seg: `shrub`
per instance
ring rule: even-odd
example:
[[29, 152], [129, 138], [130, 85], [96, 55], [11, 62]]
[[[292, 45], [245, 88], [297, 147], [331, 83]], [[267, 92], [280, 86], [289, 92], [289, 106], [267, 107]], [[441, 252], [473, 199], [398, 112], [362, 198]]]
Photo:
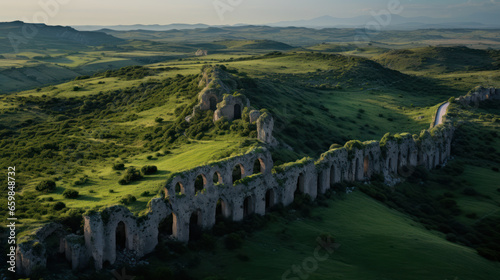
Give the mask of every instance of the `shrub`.
[[241, 247], [243, 243], [243, 240], [239, 234], [235, 233], [230, 233], [224, 240], [224, 244], [227, 250], [233, 250], [237, 249]]
[[129, 167], [126, 172], [126, 173], [123, 178], [120, 179], [118, 183], [122, 185], [125, 185], [131, 182], [139, 180], [143, 178], [143, 177], [140, 172], [133, 167]]
[[115, 163], [114, 165], [113, 163], [112, 169], [115, 170], [125, 170], [125, 165], [122, 163]]
[[464, 195], [471, 196], [475, 196], [479, 194], [475, 189], [471, 188], [465, 188], [463, 192]]
[[244, 254], [240, 254], [242, 253], [236, 255], [238, 256], [236, 256], [240, 261], [244, 262], [248, 262], [250, 259], [248, 255]]
[[144, 175], [148, 175], [156, 173], [158, 170], [156, 166], [153, 165], [149, 166], [151, 165], [146, 165], [141, 168], [141, 173]]
[[164, 119], [160, 117], [156, 117], [155, 120], [156, 123], [162, 123]]
[[145, 192], [141, 193], [142, 198], [143, 197], [150, 196], [150, 192], [148, 191], [143, 191]]
[[443, 199], [439, 201], [441, 205], [445, 208], [449, 209], [453, 208], [457, 206], [457, 202], [455, 200], [448, 198], [444, 198], [446, 199]]
[[56, 185], [55, 181], [51, 180], [43, 180], [45, 181], [41, 181], [36, 187], [36, 190], [45, 193], [54, 191], [56, 189]]
[[481, 248], [477, 248], [477, 250], [478, 254], [485, 258], [496, 262], [497, 258], [498, 253], [497, 253], [493, 250], [488, 248], [482, 247]]
[[64, 197], [70, 199], [74, 199], [78, 198], [79, 195], [78, 191], [70, 189], [68, 189], [64, 191], [63, 194]]
[[62, 202], [56, 202], [58, 203], [54, 204], [53, 209], [57, 211], [64, 209], [67, 206]]
[[137, 200], [135, 196], [129, 194], [125, 196], [121, 199], [120, 198], [120, 203], [126, 205], [130, 204], [136, 201]]

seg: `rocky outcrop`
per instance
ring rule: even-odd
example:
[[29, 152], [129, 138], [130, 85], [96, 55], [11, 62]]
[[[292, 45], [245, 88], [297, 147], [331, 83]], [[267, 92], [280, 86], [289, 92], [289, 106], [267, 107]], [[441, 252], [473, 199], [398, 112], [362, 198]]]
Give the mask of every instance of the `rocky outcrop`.
[[206, 56], [208, 55], [208, 51], [206, 50], [204, 50], [198, 49], [195, 54], [197, 56]]
[[[266, 110], [261, 110], [258, 117], [256, 121], [257, 126], [257, 130], [258, 140], [259, 140], [267, 144], [272, 147], [272, 146], [276, 146], [278, 144], [277, 140], [273, 137], [274, 121], [274, 120], [270, 113]], [[254, 112], [253, 116], [251, 116], [250, 120], [252, 123], [252, 117], [254, 118], [258, 116]]]
[[481, 86], [470, 91], [467, 95], [457, 98], [455, 102], [465, 105], [473, 106], [477, 104], [482, 101], [489, 99], [500, 99], [500, 89], [490, 88], [485, 88]]
[[236, 89], [237, 82], [232, 79], [230, 75], [218, 67], [207, 67], [203, 72], [200, 79], [199, 86], [203, 88], [198, 95], [199, 104], [195, 106], [193, 110], [193, 114], [186, 119], [188, 120], [198, 111], [217, 110], [217, 104], [223, 101], [224, 96], [233, 93]]

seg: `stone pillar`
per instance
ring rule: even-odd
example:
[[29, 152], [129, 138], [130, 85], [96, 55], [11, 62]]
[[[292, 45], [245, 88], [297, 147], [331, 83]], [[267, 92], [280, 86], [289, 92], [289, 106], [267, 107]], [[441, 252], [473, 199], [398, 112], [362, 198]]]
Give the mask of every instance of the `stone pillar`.
[[99, 213], [93, 213], [88, 216], [84, 216], [84, 230], [85, 244], [87, 251], [94, 259], [94, 265], [97, 271], [98, 270], [102, 269], [103, 261], [103, 251], [105, 246], [103, 233], [104, 232], [103, 222]]
[[173, 235], [178, 241], [183, 242], [188, 242], [189, 240], [189, 227], [190, 215], [187, 215], [183, 213], [184, 214], [173, 214]]
[[255, 214], [261, 215], [265, 215], [266, 213], [266, 190], [262, 191], [264, 192], [260, 192], [256, 194], [255, 195]]

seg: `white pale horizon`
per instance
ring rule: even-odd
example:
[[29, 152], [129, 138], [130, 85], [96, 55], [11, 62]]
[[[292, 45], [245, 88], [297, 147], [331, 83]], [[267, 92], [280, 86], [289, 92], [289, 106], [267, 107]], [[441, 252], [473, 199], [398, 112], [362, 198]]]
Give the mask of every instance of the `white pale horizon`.
[[500, 13], [500, 5], [497, 0], [388, 0], [306, 0], [175, 0], [63, 0], [23, 0], [3, 2], [0, 11], [0, 22], [20, 20], [27, 22], [45, 23], [51, 25], [121, 25], [144, 24], [164, 24], [181, 23], [192, 24], [201, 23], [213, 25], [258, 24], [272, 23], [281, 21], [309, 19], [327, 15], [341, 18], [367, 15], [372, 11], [379, 11], [387, 8], [391, 3], [398, 2], [404, 8], [401, 16], [412, 17], [425, 16], [450, 19], [471, 17], [471, 21], [479, 15], [494, 15]]

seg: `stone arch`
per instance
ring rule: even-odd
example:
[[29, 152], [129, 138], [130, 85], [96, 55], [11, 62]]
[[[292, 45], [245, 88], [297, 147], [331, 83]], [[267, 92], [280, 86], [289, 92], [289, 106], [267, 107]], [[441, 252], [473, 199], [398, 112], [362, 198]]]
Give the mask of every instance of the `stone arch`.
[[217, 109], [217, 98], [215, 96], [211, 96], [209, 99], [209, 109], [213, 111], [216, 111]]
[[171, 236], [174, 232], [174, 215], [175, 214], [171, 213], [161, 221], [160, 222], [158, 226], [158, 230], [159, 234], [158, 233], [158, 237], [159, 239], [161, 234], [162, 235]]
[[359, 180], [359, 157], [356, 157], [354, 164], [354, 168], [353, 173], [354, 176], [353, 181], [355, 181]]
[[297, 179], [297, 183], [295, 191], [295, 194], [304, 194], [305, 192], [305, 177], [303, 173], [300, 173]]
[[182, 183], [181, 182], [177, 182], [174, 186], [174, 191], [177, 195], [179, 193], [185, 194], [185, 189]]
[[226, 219], [231, 217], [232, 212], [228, 202], [227, 201], [227, 200], [221, 197], [221, 198], [218, 199], [216, 206], [216, 220], [218, 219], [220, 220], [221, 218]]
[[117, 225], [115, 229], [115, 247], [116, 251], [123, 251], [121, 250], [127, 249], [127, 229], [125, 223], [121, 220]]
[[197, 240], [201, 237], [202, 233], [202, 214], [200, 209], [193, 211], [190, 216], [189, 225], [189, 240]]
[[214, 172], [212, 180], [213, 184], [223, 184], [223, 178], [221, 174], [219, 174], [221, 173], [217, 171], [215, 172]]
[[276, 195], [274, 189], [268, 189], [265, 195], [265, 206], [266, 212], [276, 204]]
[[326, 171], [322, 170], [317, 176], [316, 193], [316, 194], [320, 194], [323, 189], [326, 189], [323, 185], [324, 172]]
[[242, 108], [240, 104], [238, 103], [234, 105], [234, 120], [241, 119], [242, 117]]
[[53, 231], [49, 230], [45, 236], [40, 236], [39, 239], [40, 243], [43, 243], [45, 250], [45, 257], [47, 261], [46, 263], [48, 269], [51, 269], [54, 264], [60, 265], [63, 264], [67, 265], [67, 268], [71, 268], [71, 259], [65, 258], [64, 251], [61, 250], [61, 241], [67, 233], [61, 229], [57, 229]]
[[196, 193], [205, 189], [207, 182], [206, 176], [203, 174], [201, 174], [196, 177], [194, 186], [195, 188], [195, 193]]
[[244, 199], [243, 206], [243, 217], [246, 217], [254, 213], [255, 211], [255, 200], [254, 196], [248, 196]]
[[258, 158], [254, 161], [253, 170], [253, 174], [255, 174], [264, 173], [266, 168], [264, 161], [260, 158]]
[[366, 155], [363, 162], [363, 171], [364, 177], [368, 177], [369, 175], [369, 170], [370, 164], [369, 157], [370, 156]]
[[232, 174], [232, 180], [233, 186], [235, 182], [242, 179], [244, 176], [244, 168], [242, 164], [237, 164], [233, 167]]
[[332, 164], [330, 168], [330, 186], [333, 186], [336, 182], [336, 173], [335, 175], [336, 169], [334, 164]]

